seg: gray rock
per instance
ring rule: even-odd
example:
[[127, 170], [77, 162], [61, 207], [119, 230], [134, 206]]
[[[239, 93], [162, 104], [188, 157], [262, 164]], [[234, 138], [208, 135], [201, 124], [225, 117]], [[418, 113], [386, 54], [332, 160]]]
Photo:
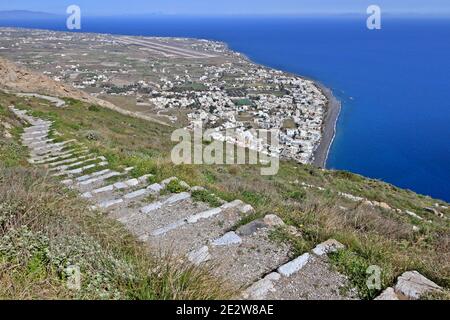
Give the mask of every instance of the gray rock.
[[279, 267], [277, 271], [282, 275], [286, 277], [288, 277], [296, 273], [304, 267], [308, 262], [310, 257], [310, 253], [306, 253], [291, 261], [280, 267]]
[[115, 205], [119, 204], [123, 202], [123, 199], [113, 199], [115, 200], [110, 200], [102, 202], [99, 205], [100, 208], [105, 209], [106, 209]]
[[274, 214], [268, 214], [270, 215], [266, 215], [263, 220], [266, 225], [270, 227], [284, 226], [284, 223], [281, 218]]
[[330, 239], [316, 246], [312, 251], [315, 254], [319, 256], [340, 250], [345, 248], [345, 246], [336, 240], [334, 239]]
[[163, 205], [163, 203], [159, 201], [152, 203], [140, 209], [140, 212], [144, 214], [147, 214], [153, 211], [160, 209]]
[[193, 192], [196, 191], [203, 191], [207, 190], [203, 187], [199, 186], [195, 186], [191, 188], [192, 193]]
[[250, 205], [249, 204], [245, 204], [241, 206], [239, 210], [240, 210], [241, 213], [246, 214], [252, 213], [254, 212], [254, 208]]
[[278, 281], [281, 277], [279, 273], [273, 272], [268, 275], [264, 278], [256, 282], [246, 289], [242, 294], [242, 298], [248, 300], [264, 300], [269, 292], [275, 292], [274, 282]]
[[426, 207], [425, 210], [431, 213], [432, 213], [437, 216], [442, 218], [444, 216], [442, 212], [439, 211], [432, 207]]
[[236, 231], [240, 236], [248, 236], [254, 233], [258, 230], [262, 228], [267, 228], [267, 224], [261, 219], [257, 219], [259, 220], [255, 220], [243, 226], [239, 227]]
[[388, 287], [377, 297], [373, 300], [399, 300], [399, 299], [397, 295], [392, 287]]
[[429, 292], [438, 291], [442, 290], [442, 288], [416, 271], [409, 271], [402, 274], [398, 279], [397, 283], [394, 288], [397, 294], [400, 294], [405, 297], [409, 299], [418, 299], [425, 294]]
[[199, 249], [191, 252], [190, 252], [187, 257], [190, 262], [196, 265], [199, 265], [203, 263], [208, 261], [211, 257], [210, 258], [209, 250], [208, 246], [204, 246]]
[[191, 224], [196, 223], [200, 220], [210, 218], [222, 212], [222, 209], [220, 208], [214, 208], [200, 213], [198, 213], [187, 218], [186, 221]]
[[140, 189], [133, 192], [129, 193], [125, 195], [124, 194], [124, 198], [129, 200], [138, 197], [143, 196], [149, 193], [150, 191], [146, 189]]
[[147, 187], [147, 190], [150, 190], [151, 192], [158, 193], [162, 190], [163, 190], [164, 187], [161, 185], [157, 183], [153, 184]]
[[212, 244], [215, 246], [226, 246], [231, 245], [238, 244], [242, 243], [242, 239], [234, 232], [232, 231], [227, 233], [221, 237], [213, 241]]
[[412, 217], [418, 219], [418, 220], [422, 220], [424, 219], [415, 213], [411, 211], [407, 210], [406, 209], [405, 213]]
[[129, 187], [128, 184], [127, 184], [123, 182], [118, 182], [114, 184], [113, 187], [114, 188], [121, 190], [119, 189], [125, 189]]
[[188, 184], [184, 181], [180, 180], [182, 181], [179, 181], [179, 185], [183, 188], [187, 190], [191, 190], [189, 189], [191, 188], [189, 184]]
[[162, 181], [161, 184], [162, 185], [165, 187], [171, 182], [175, 180], [177, 180], [179, 179], [175, 177], [171, 177], [169, 178], [168, 178]]

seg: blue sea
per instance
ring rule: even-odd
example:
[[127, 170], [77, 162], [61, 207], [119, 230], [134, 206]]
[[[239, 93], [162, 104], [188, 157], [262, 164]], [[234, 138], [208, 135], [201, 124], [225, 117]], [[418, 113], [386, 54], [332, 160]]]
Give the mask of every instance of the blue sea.
[[[224, 41], [233, 49], [242, 52], [258, 63], [313, 78], [328, 86], [342, 102], [342, 111], [338, 121], [337, 132], [327, 164], [328, 168], [347, 170], [370, 177], [377, 178], [417, 192], [450, 201], [450, 19], [390, 17], [383, 18], [381, 30], [371, 31], [366, 28], [365, 17], [184, 17], [155, 15], [146, 17], [96, 18], [84, 18], [81, 31], [133, 35], [194, 37]], [[18, 26], [64, 30], [64, 21], [52, 20], [24, 21], [0, 21], [2, 26]]]

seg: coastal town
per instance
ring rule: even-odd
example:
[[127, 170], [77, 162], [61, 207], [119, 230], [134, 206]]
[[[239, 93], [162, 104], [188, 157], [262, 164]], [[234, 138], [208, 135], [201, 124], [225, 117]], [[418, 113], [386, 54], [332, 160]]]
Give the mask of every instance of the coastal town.
[[[56, 81], [69, 84], [94, 96], [112, 103], [121, 108], [146, 115], [173, 126], [191, 128], [201, 120], [203, 128], [213, 130], [212, 139], [241, 145], [248, 148], [304, 163], [312, 163], [316, 156], [316, 151], [322, 139], [329, 99], [313, 81], [255, 64], [241, 54], [230, 50], [225, 44], [213, 41], [178, 38], [156, 38], [56, 32], [50, 31], [1, 28], [0, 33], [0, 54], [30, 69], [39, 71]], [[255, 132], [260, 129], [278, 131], [279, 146], [271, 147], [267, 141], [262, 141]], [[226, 135], [231, 129], [235, 132], [234, 136]]]

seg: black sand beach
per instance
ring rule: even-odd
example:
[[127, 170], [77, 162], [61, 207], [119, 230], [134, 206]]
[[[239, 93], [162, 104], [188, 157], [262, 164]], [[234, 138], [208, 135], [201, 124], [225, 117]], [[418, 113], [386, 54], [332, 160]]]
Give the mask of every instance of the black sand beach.
[[333, 94], [331, 90], [320, 83], [316, 82], [319, 87], [326, 96], [328, 100], [328, 107], [325, 115], [323, 127], [322, 132], [322, 138], [320, 143], [314, 153], [314, 159], [313, 164], [319, 167], [325, 168], [328, 155], [336, 133], [336, 127], [341, 108], [341, 103]]

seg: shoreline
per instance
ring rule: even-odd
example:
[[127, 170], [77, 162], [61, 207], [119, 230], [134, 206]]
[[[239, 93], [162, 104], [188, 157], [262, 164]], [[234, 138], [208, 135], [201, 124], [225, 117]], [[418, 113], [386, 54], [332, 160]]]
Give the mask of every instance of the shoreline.
[[340, 114], [342, 106], [341, 102], [335, 97], [331, 89], [325, 86], [321, 83], [317, 81], [314, 81], [316, 84], [327, 98], [328, 100], [328, 104], [324, 119], [323, 120], [322, 133], [322, 137], [320, 142], [318, 146], [314, 152], [314, 161], [311, 163], [319, 167], [325, 168], [332, 145], [336, 136], [337, 130], [337, 124]]
[[[315, 79], [285, 70], [274, 68], [257, 62], [253, 60], [246, 54], [231, 48], [227, 42], [217, 41], [225, 45], [230, 52], [239, 54], [239, 56], [251, 63], [262, 67], [281, 71], [287, 74], [311, 81], [317, 86], [322, 93], [328, 99], [327, 109], [323, 120], [321, 141], [314, 151], [313, 154], [315, 159], [310, 163], [320, 168], [326, 168], [326, 165], [332, 145], [336, 136], [337, 130], [337, 122], [339, 118], [342, 106], [341, 101], [336, 98], [333, 93], [332, 90], [319, 81]], [[207, 39], [206, 39], [208, 41], [212, 41]]]

